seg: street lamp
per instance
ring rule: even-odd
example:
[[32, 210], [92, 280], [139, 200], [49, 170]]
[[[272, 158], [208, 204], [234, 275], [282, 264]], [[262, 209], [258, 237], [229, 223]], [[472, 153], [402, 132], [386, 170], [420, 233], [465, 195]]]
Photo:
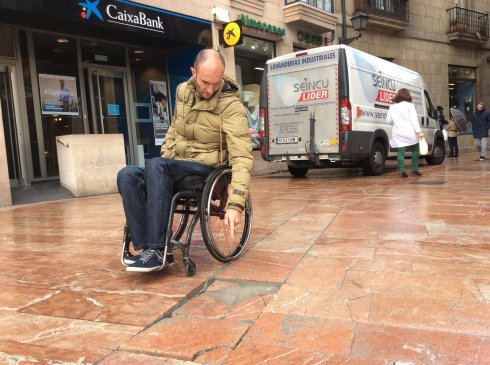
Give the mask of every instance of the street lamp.
[[343, 18], [342, 33], [342, 37], [339, 41], [340, 44], [348, 45], [355, 40], [359, 39], [362, 35], [362, 31], [366, 29], [369, 17], [367, 14], [359, 10], [354, 13], [351, 19], [352, 27], [359, 33], [357, 36], [350, 38], [346, 38], [345, 12], [345, 8], [343, 6]]

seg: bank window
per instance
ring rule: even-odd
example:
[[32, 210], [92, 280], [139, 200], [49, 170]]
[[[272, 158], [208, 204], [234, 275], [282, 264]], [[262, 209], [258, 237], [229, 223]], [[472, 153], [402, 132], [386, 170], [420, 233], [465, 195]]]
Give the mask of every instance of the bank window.
[[125, 51], [123, 46], [109, 43], [101, 42], [93, 40], [81, 40], [82, 62], [85, 63], [125, 67], [126, 65]]
[[134, 90], [133, 91], [135, 115], [136, 138], [138, 155], [138, 165], [143, 166], [148, 159], [160, 156], [160, 149], [170, 124], [171, 112], [169, 100], [169, 86], [167, 75], [166, 57], [163, 51], [156, 50], [137, 47], [139, 48], [129, 48], [129, 58], [131, 67]]
[[235, 47], [235, 55], [236, 79], [242, 87], [241, 99], [246, 108], [246, 111], [249, 124], [249, 129], [252, 140], [253, 148], [256, 149], [260, 148], [258, 131], [259, 125], [259, 108], [260, 84], [262, 76], [267, 60], [273, 58], [275, 52], [274, 47], [274, 43], [265, 40], [244, 36], [243, 43], [239, 46]]
[[40, 33], [33, 33], [33, 38], [41, 108], [43, 139], [44, 137], [44, 150], [40, 152], [46, 161], [47, 176], [55, 176], [59, 175], [57, 156], [56, 136], [85, 133], [81, 114], [80, 91], [80, 81], [78, 75], [77, 53], [75, 39], [69, 37]]
[[465, 115], [467, 120], [471, 120], [475, 105], [474, 104], [475, 88], [476, 70], [473, 68], [450, 65], [448, 68], [448, 78], [449, 104], [450, 108], [454, 108], [460, 110]]

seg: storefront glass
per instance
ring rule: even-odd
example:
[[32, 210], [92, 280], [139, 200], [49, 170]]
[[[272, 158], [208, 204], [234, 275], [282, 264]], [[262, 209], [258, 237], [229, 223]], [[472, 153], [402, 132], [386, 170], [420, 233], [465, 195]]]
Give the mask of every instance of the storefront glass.
[[474, 68], [454, 66], [449, 65], [449, 86], [448, 84], [449, 91], [449, 102], [450, 108], [455, 108], [461, 111], [466, 117], [469, 122], [474, 111], [474, 94], [475, 96], [474, 88], [476, 76], [476, 73]]
[[249, 123], [249, 129], [254, 149], [260, 148], [258, 131], [259, 125], [259, 116], [260, 84], [264, 68], [267, 60], [273, 58], [275, 51], [273, 42], [245, 36], [243, 36], [243, 43], [239, 46], [235, 47], [236, 78], [242, 87], [242, 93], [241, 97], [243, 103], [246, 107], [247, 116]]
[[129, 165], [131, 152], [128, 126], [127, 97], [126, 86], [127, 82], [125, 73], [110, 70], [90, 69], [90, 75], [89, 84], [92, 109], [94, 112], [91, 117], [91, 121], [95, 126], [97, 134], [122, 134], [124, 141], [126, 161]]
[[109, 43], [104, 43], [92, 40], [81, 40], [82, 62], [85, 63], [89, 63], [101, 65], [107, 65], [121, 67], [126, 67], [125, 53], [123, 45], [117, 45]]
[[33, 40], [40, 97], [41, 107], [41, 117], [44, 142], [44, 156], [46, 160], [46, 166], [47, 176], [55, 176], [59, 175], [56, 144], [56, 136], [84, 133], [84, 128], [81, 110], [80, 96], [80, 81], [78, 77], [78, 65], [75, 39], [67, 37], [62, 37], [51, 34], [33, 33]]
[[144, 162], [149, 159], [160, 155], [160, 150], [164, 135], [168, 129], [170, 118], [169, 87], [167, 78], [165, 53], [161, 51], [141, 48], [129, 48], [130, 65], [132, 70], [131, 75], [133, 83], [133, 93], [136, 118], [135, 121], [136, 137], [136, 141], [138, 153], [138, 164], [144, 167]]
[[129, 129], [130, 119], [128, 115], [128, 94], [127, 90], [128, 82], [128, 77], [125, 46], [121, 45], [95, 40], [80, 39], [81, 57], [84, 73], [84, 87], [86, 94], [88, 122], [89, 132], [97, 134], [122, 134], [124, 139], [125, 152], [127, 164], [131, 163], [132, 154], [130, 133]]

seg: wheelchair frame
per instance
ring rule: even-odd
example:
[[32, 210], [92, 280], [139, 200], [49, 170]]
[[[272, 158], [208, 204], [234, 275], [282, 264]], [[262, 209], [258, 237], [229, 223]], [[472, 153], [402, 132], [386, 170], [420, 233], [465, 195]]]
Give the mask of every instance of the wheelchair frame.
[[[195, 227], [200, 220], [201, 232], [206, 247], [210, 254], [217, 260], [225, 263], [235, 260], [244, 252], [250, 236], [252, 221], [252, 204], [250, 194], [247, 199], [239, 227], [241, 231], [235, 228], [235, 237], [231, 238], [228, 229], [224, 224], [224, 216], [225, 216], [231, 178], [231, 166], [223, 165], [217, 168], [204, 179], [196, 182], [196, 176], [189, 176], [190, 186], [184, 181], [184, 187], [178, 188], [172, 199], [170, 213], [165, 240], [164, 260], [160, 269], [166, 266], [167, 253], [172, 252], [174, 246], [182, 250], [184, 269], [187, 276], [193, 276], [196, 271], [196, 266], [189, 253], [192, 236]], [[133, 256], [130, 250], [131, 238], [127, 224], [124, 228], [123, 245], [121, 256], [121, 262], [127, 267], [125, 259]], [[186, 230], [185, 241], [180, 241]], [[177, 220], [175, 214], [180, 215]]]

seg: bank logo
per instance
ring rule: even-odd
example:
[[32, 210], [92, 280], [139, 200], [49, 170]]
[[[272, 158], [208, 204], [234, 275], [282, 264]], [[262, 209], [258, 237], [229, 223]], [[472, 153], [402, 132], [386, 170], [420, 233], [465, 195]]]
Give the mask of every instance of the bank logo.
[[223, 30], [219, 32], [220, 42], [225, 47], [232, 47], [243, 43], [242, 32], [242, 25], [240, 21], [235, 21], [226, 24]]
[[86, 2], [80, 2], [79, 5], [82, 6], [81, 18], [89, 20], [92, 13], [96, 16], [102, 21], [104, 20], [101, 13], [100, 12], [97, 7], [99, 3], [100, 0], [95, 0], [92, 2], [89, 0], [84, 1]]

